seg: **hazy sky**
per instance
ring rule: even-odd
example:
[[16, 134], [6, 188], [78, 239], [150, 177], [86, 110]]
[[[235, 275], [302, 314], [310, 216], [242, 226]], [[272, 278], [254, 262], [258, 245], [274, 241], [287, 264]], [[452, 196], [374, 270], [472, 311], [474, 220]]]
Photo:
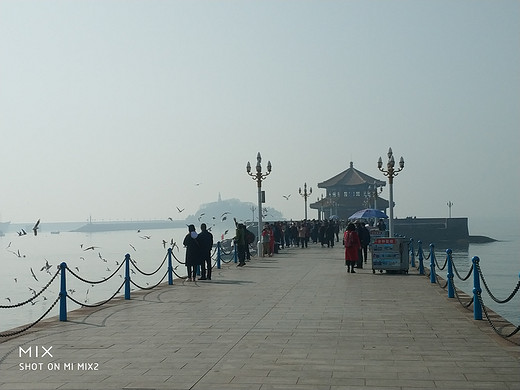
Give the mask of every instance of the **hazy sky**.
[[[80, 221], [88, 219], [129, 219], [182, 218], [195, 212], [200, 204], [230, 198], [256, 202], [256, 184], [244, 171], [248, 160], [254, 167], [258, 150], [273, 165], [273, 172], [264, 182], [268, 205], [281, 211], [286, 218], [303, 219], [304, 202], [297, 189], [305, 183], [312, 187], [311, 202], [324, 192], [316, 184], [348, 168], [350, 160], [357, 169], [382, 180], [376, 161], [392, 146], [396, 159], [403, 155], [407, 166], [394, 182], [395, 216], [448, 216], [447, 201], [453, 201], [452, 216], [485, 217], [520, 217], [520, 154], [520, 0], [281, 1], [48, 1], [0, 0], [0, 159], [1, 164], [0, 221]], [[388, 188], [381, 195], [388, 199]], [[186, 208], [181, 215], [176, 207]]]

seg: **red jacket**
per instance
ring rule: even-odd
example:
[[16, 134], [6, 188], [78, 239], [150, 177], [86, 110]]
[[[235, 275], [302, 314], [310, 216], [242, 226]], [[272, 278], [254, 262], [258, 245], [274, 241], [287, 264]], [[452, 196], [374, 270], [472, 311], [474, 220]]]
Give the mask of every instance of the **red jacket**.
[[358, 261], [359, 257], [359, 250], [361, 247], [359, 237], [356, 231], [350, 231], [346, 230], [344, 234], [344, 240], [343, 240], [345, 247], [345, 260], [350, 261]]

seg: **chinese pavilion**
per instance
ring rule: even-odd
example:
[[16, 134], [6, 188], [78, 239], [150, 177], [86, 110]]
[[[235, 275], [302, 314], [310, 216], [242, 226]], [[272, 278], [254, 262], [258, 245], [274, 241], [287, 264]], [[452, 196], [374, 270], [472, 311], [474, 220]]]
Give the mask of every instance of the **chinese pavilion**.
[[336, 215], [339, 219], [346, 220], [357, 211], [368, 208], [378, 209], [383, 211], [390, 206], [388, 201], [378, 196], [386, 182], [374, 178], [358, 170], [353, 167], [353, 162], [350, 162], [350, 167], [346, 170], [333, 177], [318, 184], [318, 188], [322, 188], [326, 189], [326, 196], [320, 199], [316, 202], [310, 204], [310, 208], [318, 210], [319, 219], [327, 219]]

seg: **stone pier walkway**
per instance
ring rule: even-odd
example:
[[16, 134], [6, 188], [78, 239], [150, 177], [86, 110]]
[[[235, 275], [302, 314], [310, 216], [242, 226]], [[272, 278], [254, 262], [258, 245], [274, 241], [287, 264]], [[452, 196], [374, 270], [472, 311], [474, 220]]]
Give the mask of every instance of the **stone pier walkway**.
[[[134, 293], [129, 301], [119, 299], [97, 309], [83, 309], [69, 313], [69, 322], [50, 319], [20, 337], [0, 341], [0, 389], [176, 389], [215, 390], [244, 389], [248, 390], [445, 389], [520, 389], [520, 347], [498, 338], [485, 321], [477, 321], [455, 300], [449, 300], [444, 291], [413, 270], [407, 275], [372, 273], [371, 269], [358, 270], [356, 274], [345, 273], [342, 247], [331, 249], [312, 245], [308, 249], [290, 248], [271, 258], [255, 259], [240, 269], [231, 264], [215, 271], [213, 281], [185, 282], [176, 280], [174, 286], [165, 285], [151, 291]], [[32, 357], [25, 353], [20, 357], [20, 346], [26, 351], [31, 347]]]

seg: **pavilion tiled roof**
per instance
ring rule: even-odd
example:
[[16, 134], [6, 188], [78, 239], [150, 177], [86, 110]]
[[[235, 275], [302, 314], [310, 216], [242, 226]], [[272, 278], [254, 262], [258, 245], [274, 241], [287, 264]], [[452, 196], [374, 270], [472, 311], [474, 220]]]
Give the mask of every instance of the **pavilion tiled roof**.
[[318, 188], [325, 188], [341, 186], [356, 186], [364, 184], [375, 184], [378, 186], [385, 186], [386, 182], [374, 178], [358, 170], [353, 167], [353, 162], [350, 162], [350, 167], [346, 170], [325, 181], [318, 183]]

